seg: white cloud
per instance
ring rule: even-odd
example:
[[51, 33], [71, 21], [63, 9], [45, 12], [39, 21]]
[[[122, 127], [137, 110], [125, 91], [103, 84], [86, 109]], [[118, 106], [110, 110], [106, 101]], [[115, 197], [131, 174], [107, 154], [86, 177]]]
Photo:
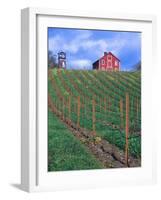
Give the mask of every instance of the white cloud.
[[107, 51], [108, 45], [107, 41], [102, 39], [97, 40], [90, 38], [92, 39], [90, 39], [86, 41], [82, 41], [82, 44], [81, 42], [80, 47], [87, 51], [92, 52], [92, 54], [93, 54], [99, 57], [102, 55], [102, 52]]
[[82, 42], [87, 41], [91, 37], [92, 33], [91, 31], [85, 30], [81, 31], [83, 30], [76, 30], [76, 36], [69, 40], [69, 38], [61, 37], [58, 35], [55, 36], [50, 38], [49, 41], [49, 50], [53, 51], [55, 53], [61, 50], [62, 49], [64, 51], [68, 51], [70, 53], [74, 53], [74, 54], [78, 52], [81, 47]]
[[92, 64], [90, 60], [86, 59], [74, 59], [72, 60], [71, 60], [69, 64], [71, 70], [72, 69], [74, 68], [75, 69], [81, 69], [79, 70], [84, 69], [92, 69]]
[[117, 55], [118, 56], [120, 55], [123, 49], [128, 48], [132, 48], [130, 49], [136, 48], [139, 44], [140, 46], [140, 37], [139, 33], [137, 38], [135, 33], [135, 39], [131, 36], [130, 38], [128, 33], [118, 33], [115, 37], [107, 39], [103, 38], [102, 39], [98, 39], [92, 38], [92, 32], [87, 30], [78, 30], [75, 32], [76, 36], [72, 38], [65, 37], [61, 37], [58, 35], [49, 39], [49, 50], [54, 51], [52, 52], [56, 53], [61, 50], [71, 53], [75, 54], [81, 49], [82, 49], [89, 52], [90, 51], [94, 54], [99, 57], [102, 56], [104, 51], [110, 51]]

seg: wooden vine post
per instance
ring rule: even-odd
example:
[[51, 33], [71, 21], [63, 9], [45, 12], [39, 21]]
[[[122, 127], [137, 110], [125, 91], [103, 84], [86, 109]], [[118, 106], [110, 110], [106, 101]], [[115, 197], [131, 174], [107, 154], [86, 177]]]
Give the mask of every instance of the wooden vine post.
[[71, 119], [71, 96], [69, 96], [68, 99], [68, 118]]
[[95, 116], [95, 103], [96, 105], [95, 100], [93, 97], [92, 102], [92, 126], [93, 134], [96, 135], [95, 126], [96, 119]]
[[77, 127], [80, 127], [80, 96], [78, 96], [77, 101]]
[[126, 121], [125, 134], [126, 134], [125, 137], [125, 163], [128, 168], [128, 142], [129, 128], [129, 95], [130, 94], [126, 93]]
[[123, 123], [123, 101], [124, 100], [120, 99], [120, 120], [121, 128], [122, 130], [124, 126]]

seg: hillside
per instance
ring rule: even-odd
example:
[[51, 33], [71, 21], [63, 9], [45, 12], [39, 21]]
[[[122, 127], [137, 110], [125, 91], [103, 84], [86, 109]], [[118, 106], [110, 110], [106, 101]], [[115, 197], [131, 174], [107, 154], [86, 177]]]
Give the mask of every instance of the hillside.
[[[125, 163], [125, 156], [128, 146], [129, 166], [139, 166], [141, 157], [141, 76], [140, 72], [118, 72], [88, 71], [66, 70], [50, 69], [48, 73], [48, 92], [49, 108], [53, 115], [55, 116], [66, 125], [68, 131], [75, 134], [78, 140], [80, 140], [82, 145], [87, 147], [105, 167], [117, 167], [117, 164], [114, 160], [115, 159], [121, 163]], [[99, 154], [98, 148], [108, 149], [104, 147], [111, 148]], [[105, 152], [109, 154], [110, 163], [108, 160], [104, 161], [106, 155], [103, 155]], [[128, 118], [128, 138], [125, 132], [127, 126], [127, 116]], [[128, 104], [128, 116], [126, 108]], [[103, 158], [99, 158], [101, 154]], [[118, 164], [119, 168], [121, 165]]]
[[137, 62], [134, 66], [131, 67], [132, 71], [142, 70], [141, 69], [141, 61]]

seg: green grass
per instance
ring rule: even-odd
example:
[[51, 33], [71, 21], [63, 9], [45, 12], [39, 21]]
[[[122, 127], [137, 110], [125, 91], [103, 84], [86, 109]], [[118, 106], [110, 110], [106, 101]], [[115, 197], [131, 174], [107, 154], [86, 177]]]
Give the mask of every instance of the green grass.
[[89, 151], [79, 140], [75, 138], [72, 134], [60, 120], [49, 110], [48, 113], [48, 171], [60, 171], [73, 170], [94, 169], [98, 169], [103, 168], [103, 167]]
[[[109, 127], [105, 127], [104, 129], [100, 130], [97, 132], [99, 136], [107, 140], [112, 144], [114, 144], [120, 148], [120, 149], [124, 150], [125, 148], [125, 133], [124, 131], [120, 132], [119, 130], [114, 130]], [[132, 155], [138, 158], [141, 156], [141, 138], [139, 137], [135, 137], [137, 138], [130, 138], [129, 141], [129, 151], [130, 155]]]
[[[96, 112], [96, 129], [97, 135], [105, 139], [114, 144], [124, 151], [125, 147], [125, 129], [117, 130], [108, 125], [105, 125], [105, 123], [112, 124], [119, 126], [121, 125], [119, 104], [121, 98], [123, 101], [123, 123], [125, 128], [125, 100], [126, 92], [130, 93], [129, 94], [130, 101], [129, 124], [130, 128], [129, 149], [129, 153], [134, 156], [140, 158], [141, 156], [141, 137], [132, 138], [139, 131], [141, 131], [141, 107], [139, 107], [139, 112], [137, 116], [136, 111], [136, 98], [140, 103], [141, 95], [141, 72], [111, 72], [95, 71], [61, 70], [58, 73], [57, 69], [52, 69], [52, 77], [54, 80], [55, 87], [59, 90], [59, 92], [63, 97], [66, 102], [68, 102], [69, 94], [71, 97], [71, 120], [75, 123], [77, 123], [77, 97], [80, 96], [81, 102], [85, 105], [80, 111], [80, 126], [89, 130], [92, 130], [92, 100], [95, 96], [96, 106], [95, 108]], [[48, 87], [49, 94], [51, 95], [53, 102], [57, 105], [58, 111], [59, 109], [62, 113], [63, 103], [62, 99], [58, 96], [56, 91], [53, 87], [51, 80], [49, 80]], [[110, 111], [106, 110], [104, 112], [104, 98], [106, 98], [106, 108], [108, 105], [108, 100], [111, 102]], [[63, 111], [68, 118], [68, 106], [66, 105]], [[100, 110], [100, 101], [102, 107]]]

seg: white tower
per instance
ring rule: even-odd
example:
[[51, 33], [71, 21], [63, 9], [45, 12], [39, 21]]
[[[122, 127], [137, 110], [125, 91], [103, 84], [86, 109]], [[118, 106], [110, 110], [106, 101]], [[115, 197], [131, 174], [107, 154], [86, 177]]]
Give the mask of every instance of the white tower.
[[61, 52], [58, 53], [58, 67], [61, 68], [66, 69], [66, 53], [61, 51]]

